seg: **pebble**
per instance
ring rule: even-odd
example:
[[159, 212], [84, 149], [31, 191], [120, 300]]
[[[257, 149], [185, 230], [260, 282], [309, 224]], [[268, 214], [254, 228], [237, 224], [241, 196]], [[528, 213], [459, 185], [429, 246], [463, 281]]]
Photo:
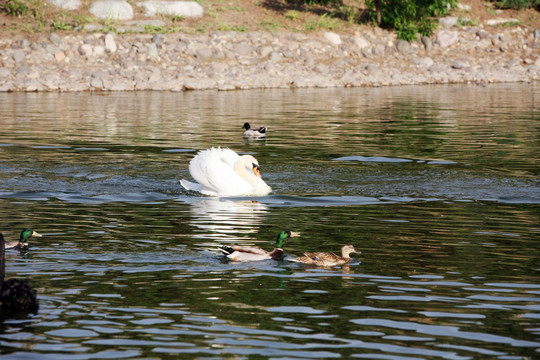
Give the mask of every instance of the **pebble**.
[[109, 33], [105, 37], [105, 41], [104, 39], [105, 45], [105, 51], [112, 54], [116, 53], [116, 52], [118, 48], [113, 35]]
[[444, 29], [446, 30], [442, 30], [437, 33], [437, 40], [441, 48], [446, 48], [458, 42], [458, 35], [457, 31], [453, 31]]
[[[442, 30], [433, 37], [424, 37], [410, 43], [397, 40], [394, 33], [380, 29], [368, 29], [351, 35], [332, 32], [313, 33], [215, 32], [211, 34], [203, 34], [87, 33], [79, 30], [69, 34], [58, 32], [29, 41], [22, 36], [14, 39], [0, 38], [0, 91], [112, 91], [163, 90], [176, 91], [212, 89], [223, 91], [262, 88], [292, 88], [411, 85], [416, 84], [464, 83], [481, 83], [516, 81], [532, 82], [540, 80], [540, 50], [537, 44], [538, 30], [523, 28], [484, 28], [480, 27], [454, 27]], [[129, 27], [130, 20], [122, 24]]]

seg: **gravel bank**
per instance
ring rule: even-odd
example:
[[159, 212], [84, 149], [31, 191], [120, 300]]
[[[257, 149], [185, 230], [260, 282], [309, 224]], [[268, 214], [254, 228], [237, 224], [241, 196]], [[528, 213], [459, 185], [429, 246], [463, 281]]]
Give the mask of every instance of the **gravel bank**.
[[451, 26], [441, 30], [431, 38], [423, 38], [411, 43], [398, 41], [393, 33], [376, 28], [352, 35], [323, 32], [310, 33], [216, 32], [206, 35], [173, 34], [157, 35], [138, 33], [113, 34], [77, 32], [68, 35], [53, 33], [31, 41], [22, 36], [10, 39], [0, 39], [0, 91], [109, 91], [164, 90], [175, 91], [213, 89], [222, 90], [276, 88], [386, 86], [420, 84], [518, 82], [529, 82], [540, 80], [540, 31], [519, 26], [503, 27], [463, 27]]

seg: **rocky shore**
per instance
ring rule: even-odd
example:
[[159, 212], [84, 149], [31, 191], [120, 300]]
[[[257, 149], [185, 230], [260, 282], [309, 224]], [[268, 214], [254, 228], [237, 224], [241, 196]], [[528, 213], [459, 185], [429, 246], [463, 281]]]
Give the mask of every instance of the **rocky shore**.
[[67, 33], [52, 33], [29, 40], [23, 34], [12, 38], [0, 38], [0, 92], [15, 91], [110, 91], [163, 90], [176, 91], [210, 89], [225, 90], [267, 88], [344, 87], [455, 83], [529, 82], [540, 80], [540, 30], [519, 26], [494, 26], [461, 27], [451, 20], [430, 38], [425, 37], [411, 43], [397, 40], [394, 33], [375, 28], [367, 28], [354, 34], [341, 34], [325, 31], [305, 33], [241, 32], [228, 31], [194, 35], [181, 33], [165, 34], [89, 32], [84, 30]]

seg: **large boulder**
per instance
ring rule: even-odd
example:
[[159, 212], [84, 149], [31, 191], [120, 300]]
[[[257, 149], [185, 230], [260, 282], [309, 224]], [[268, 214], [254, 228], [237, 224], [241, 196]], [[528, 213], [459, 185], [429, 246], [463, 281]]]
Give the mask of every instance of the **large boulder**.
[[74, 10], [78, 9], [81, 5], [81, 0], [47, 0], [48, 3], [52, 5], [60, 8], [66, 10]]
[[185, 17], [202, 17], [204, 12], [203, 7], [199, 4], [193, 1], [157, 1], [153, 0], [136, 3], [144, 10], [146, 16], [155, 16], [156, 14], [172, 16]]
[[125, 1], [121, 0], [104, 0], [100, 1], [97, 1], [92, 4], [89, 9], [89, 12], [94, 16], [101, 19], [124, 20], [131, 20], [133, 17], [133, 9], [131, 5]]

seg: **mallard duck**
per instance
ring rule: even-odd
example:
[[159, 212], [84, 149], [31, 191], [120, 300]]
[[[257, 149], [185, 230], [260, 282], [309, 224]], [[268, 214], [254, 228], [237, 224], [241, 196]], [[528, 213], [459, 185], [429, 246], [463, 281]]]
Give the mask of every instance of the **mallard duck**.
[[280, 260], [283, 258], [283, 247], [285, 240], [289, 237], [293, 237], [298, 235], [288, 230], [282, 230], [277, 237], [275, 247], [271, 252], [267, 251], [257, 246], [246, 246], [232, 245], [234, 246], [223, 245], [218, 249], [230, 260], [239, 262], [254, 261], [265, 260], [269, 259]]
[[239, 155], [233, 151], [227, 148], [211, 148], [211, 149], [200, 151], [190, 162], [189, 169], [191, 176], [198, 182], [196, 183], [185, 180], [180, 180], [181, 185], [187, 190], [198, 192], [205, 195], [216, 196], [262, 196], [271, 193], [271, 188], [262, 180], [258, 161], [252, 155]]
[[350, 256], [351, 253], [356, 253], [360, 254], [361, 252], [355, 250], [352, 245], [344, 245], [341, 250], [342, 254], [343, 255], [339, 256], [332, 252], [305, 252], [302, 257], [292, 258], [291, 257], [290, 261], [298, 262], [306, 264], [325, 267], [340, 266], [344, 265], [349, 263], [351, 259]]
[[242, 128], [246, 130], [242, 133], [244, 137], [255, 138], [259, 138], [266, 137], [266, 132], [267, 128], [265, 127], [256, 127], [252, 128], [248, 122], [245, 122]]
[[30, 237], [41, 237], [42, 235], [31, 229], [23, 229], [21, 232], [20, 236], [19, 241], [11, 241], [5, 242], [5, 248], [8, 249], [24, 249], [28, 248], [29, 245], [28, 240]]
[[0, 232], [0, 284], [0, 309], [5, 312], [11, 315], [15, 312], [37, 312], [39, 308], [39, 304], [36, 295], [36, 291], [32, 289], [27, 280], [11, 279], [4, 281], [5, 275], [5, 242], [2, 234]]

